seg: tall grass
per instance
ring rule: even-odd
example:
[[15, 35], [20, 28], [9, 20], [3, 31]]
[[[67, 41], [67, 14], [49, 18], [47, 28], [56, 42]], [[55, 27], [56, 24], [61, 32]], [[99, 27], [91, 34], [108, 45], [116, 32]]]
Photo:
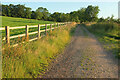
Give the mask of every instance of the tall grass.
[[112, 31], [113, 33], [113, 31], [116, 32], [118, 31], [118, 25], [114, 23], [105, 23], [107, 22], [103, 23], [101, 23], [103, 22], [99, 23], [91, 25], [93, 29], [91, 29], [95, 31], [94, 32], [104, 33], [102, 32], [107, 33]]
[[74, 31], [70, 29], [72, 29], [76, 26], [74, 25], [70, 24], [72, 25], [68, 25], [65, 27], [61, 27], [57, 29], [56, 29], [45, 37], [39, 40], [33, 42], [29, 42], [24, 44], [19, 44], [19, 46], [11, 48], [5, 47], [7, 48], [3, 51], [2, 58], [2, 66], [3, 70], [2, 77], [5, 78], [30, 78], [34, 77], [34, 78], [38, 77], [38, 76], [43, 74], [53, 59], [55, 59], [56, 56], [63, 51], [65, 47], [69, 42], [71, 37], [74, 32]]
[[107, 48], [105, 49], [115, 54], [117, 58], [120, 58], [120, 50], [119, 52], [120, 48], [119, 44], [120, 42], [120, 32], [119, 34], [120, 27], [117, 23], [107, 22], [100, 22], [102, 23], [98, 23], [88, 26], [86, 26], [90, 32], [93, 32], [91, 33], [95, 34], [99, 41], [103, 43], [104, 44], [104, 48]]

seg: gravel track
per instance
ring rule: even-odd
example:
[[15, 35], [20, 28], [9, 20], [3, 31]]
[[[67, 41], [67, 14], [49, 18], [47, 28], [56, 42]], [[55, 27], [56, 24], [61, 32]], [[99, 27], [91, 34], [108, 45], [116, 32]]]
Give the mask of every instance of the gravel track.
[[114, 58], [113, 54], [104, 50], [102, 46], [97, 40], [94, 36], [94, 35], [89, 32], [86, 28], [80, 25], [76, 28], [76, 30], [74, 36], [72, 38], [70, 45], [66, 47], [65, 51], [56, 58], [50, 66], [48, 70], [45, 74], [46, 75], [40, 77], [44, 78], [118, 78], [118, 60]]

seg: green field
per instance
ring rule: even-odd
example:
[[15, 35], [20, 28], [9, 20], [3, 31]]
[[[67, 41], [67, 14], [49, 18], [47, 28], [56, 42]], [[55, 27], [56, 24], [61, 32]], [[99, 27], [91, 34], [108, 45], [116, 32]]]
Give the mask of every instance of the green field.
[[[44, 21], [40, 20], [30, 19], [18, 18], [10, 17], [0, 16], [1, 19], [2, 17], [2, 27], [8, 26], [13, 27], [17, 26], [15, 27], [20, 26], [31, 25], [44, 24], [50, 24], [51, 22], [51, 24], [56, 22], [48, 21]], [[19, 35], [20, 34], [24, 34], [25, 33], [25, 29], [24, 28], [22, 29], [18, 29], [10, 30], [10, 36]], [[29, 28], [29, 33], [32, 32], [34, 32], [38, 30], [38, 28], [36, 27], [32, 28]], [[9, 41], [13, 44], [15, 43], [13, 42], [17, 42], [15, 41], [19, 39], [17, 38], [13, 39], [12, 39]], [[2, 33], [2, 40], [5, 36], [5, 30], [3, 30]], [[38, 35], [34, 34], [36, 35], [31, 35], [28, 37], [33, 38], [37, 36]], [[44, 30], [45, 28], [45, 26], [41, 27], [41, 30]], [[5, 42], [5, 41], [2, 41], [4, 46]], [[43, 34], [44, 36], [44, 32], [42, 32], [41, 35]], [[47, 28], [50, 28], [50, 26], [47, 26]], [[53, 25], [52, 27], [54, 27]]]
[[32, 19], [18, 18], [10, 17], [0, 16], [1, 19], [2, 17], [2, 26], [0, 26], [1, 27], [10, 26], [11, 27], [20, 26], [31, 25], [44, 24], [55, 23], [51, 21], [45, 21]]

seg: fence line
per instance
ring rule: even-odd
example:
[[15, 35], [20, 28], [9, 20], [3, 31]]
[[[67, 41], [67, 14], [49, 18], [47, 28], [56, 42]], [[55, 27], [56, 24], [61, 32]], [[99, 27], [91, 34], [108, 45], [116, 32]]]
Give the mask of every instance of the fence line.
[[[5, 26], [5, 28], [0, 28], [0, 30], [5, 30], [6, 35], [4, 39], [2, 40], [6, 40], [6, 44], [9, 44], [10, 46], [10, 39], [17, 38], [17, 37], [21, 37], [25, 36], [25, 39], [28, 41], [33, 41], [41, 38], [40, 34], [41, 32], [45, 32], [45, 35], [47, 35], [47, 31], [51, 31], [56, 28], [57, 28], [62, 25], [65, 25], [71, 22], [66, 22], [68, 23], [64, 22], [66, 23], [57, 23], [57, 26], [56, 23], [52, 24], [48, 24], [40, 25], [40, 24], [32, 26], [25, 25], [27, 26], [13, 27]], [[17, 29], [23, 29], [21, 28], [25, 28], [26, 31], [25, 32], [27, 33], [23, 34], [19, 34], [14, 36], [10, 36], [10, 30]], [[33, 28], [31, 27], [38, 27], [38, 30], [34, 32], [30, 32], [29, 34], [29, 28]], [[37, 34], [39, 35], [35, 38], [29, 40], [29, 35], [33, 35], [31, 34]], [[45, 30], [41, 30], [39, 29], [43, 26], [45, 26]], [[47, 26], [51, 26], [50, 27], [48, 30]], [[12, 46], [18, 45], [19, 44], [16, 44]], [[52, 29], [52, 25], [54, 26]]]

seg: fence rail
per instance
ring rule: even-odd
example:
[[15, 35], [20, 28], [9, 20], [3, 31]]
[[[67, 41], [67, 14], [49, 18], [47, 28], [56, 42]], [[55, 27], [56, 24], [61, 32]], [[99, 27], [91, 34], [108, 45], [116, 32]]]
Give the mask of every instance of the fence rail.
[[[65, 25], [71, 22], [67, 22], [63, 23], [59, 23], [55, 24], [57, 23], [52, 24], [48, 24], [40, 25], [41, 24], [31, 26], [25, 25], [27, 26], [13, 27], [5, 26], [5, 28], [0, 28], [0, 30], [5, 30], [6, 35], [4, 39], [1, 40], [5, 40], [7, 45], [8, 43], [10, 46], [10, 39], [17, 38], [17, 37], [21, 37], [25, 36], [25, 39], [28, 41], [33, 41], [39, 39], [40, 39], [41, 36], [40, 35], [41, 32], [45, 32], [45, 36], [47, 33], [47, 31], [51, 31], [56, 28], [57, 28], [62, 25]], [[23, 34], [20, 34], [12, 36], [10, 36], [10, 30], [17, 29], [23, 29], [21, 28], [25, 28], [25, 32], [27, 33]], [[29, 28], [35, 28], [33, 27], [38, 27], [38, 30], [34, 32], [29, 32]], [[29, 40], [29, 35], [33, 35], [31, 34], [37, 34], [39, 35], [35, 38]], [[44, 30], [40, 30], [40, 28], [43, 26], [45, 26], [45, 29]], [[47, 26], [51, 26], [50, 27], [48, 30]], [[12, 46], [18, 45], [16, 44]], [[55, 27], [52, 27], [53, 26]]]

